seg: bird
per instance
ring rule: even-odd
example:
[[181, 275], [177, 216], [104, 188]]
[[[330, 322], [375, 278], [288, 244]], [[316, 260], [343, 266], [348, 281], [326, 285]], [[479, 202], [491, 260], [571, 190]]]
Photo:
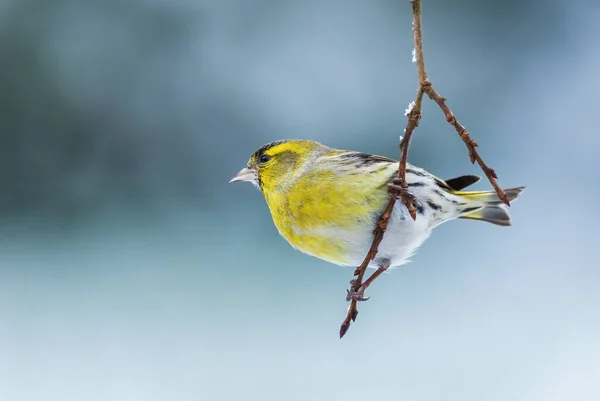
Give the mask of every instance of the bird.
[[[251, 182], [261, 191], [267, 204], [275, 226], [282, 237], [295, 249], [330, 263], [343, 266], [357, 266], [362, 263], [373, 241], [373, 229], [390, 199], [389, 186], [397, 185], [399, 162], [390, 158], [361, 152], [336, 149], [308, 139], [284, 139], [268, 143], [255, 150], [244, 167], [229, 182]], [[443, 223], [457, 219], [469, 219], [487, 222], [500, 226], [511, 226], [511, 219], [507, 208], [494, 191], [462, 191], [481, 179], [477, 175], [466, 175], [443, 180], [421, 168], [407, 163], [405, 181], [416, 210], [416, 220], [412, 218], [406, 206], [401, 202], [396, 202], [386, 231], [375, 258], [367, 266], [382, 271], [407, 263], [420, 246], [429, 238], [433, 229]], [[522, 186], [504, 190], [509, 201], [515, 200], [526, 188]], [[350, 297], [360, 301], [364, 299], [365, 285], [348, 293]]]

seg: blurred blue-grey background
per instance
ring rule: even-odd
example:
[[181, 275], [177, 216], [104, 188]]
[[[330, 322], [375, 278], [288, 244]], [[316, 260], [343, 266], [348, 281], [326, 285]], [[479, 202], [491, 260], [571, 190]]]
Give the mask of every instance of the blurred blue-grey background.
[[[345, 293], [352, 272], [294, 251], [276, 232], [261, 194], [249, 185], [227, 183], [259, 145], [280, 138], [311, 138], [335, 147], [398, 157], [397, 142], [405, 123], [404, 110], [415, 94], [416, 82], [409, 1], [383, 0], [3, 0], [0, 11], [0, 401], [74, 400], [325, 400], [590, 401], [600, 399], [600, 359], [599, 172], [600, 7], [596, 1], [512, 0], [499, 2], [424, 0], [425, 57], [431, 80], [480, 145], [482, 156], [497, 170], [502, 186], [528, 185], [526, 193], [511, 209], [515, 225], [508, 229], [470, 221], [458, 221], [439, 227], [410, 264], [386, 275], [370, 288], [371, 301], [361, 304], [359, 318], [342, 341], [337, 332], [346, 311]], [[480, 172], [469, 163], [465, 147], [434, 104], [426, 100], [422, 122], [415, 135], [409, 160], [444, 178]]]

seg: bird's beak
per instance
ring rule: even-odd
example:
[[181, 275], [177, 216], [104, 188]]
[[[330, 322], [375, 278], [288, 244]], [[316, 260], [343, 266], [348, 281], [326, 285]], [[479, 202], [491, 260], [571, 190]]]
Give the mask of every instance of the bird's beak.
[[249, 168], [245, 168], [241, 170], [240, 171], [240, 172], [229, 181], [229, 183], [245, 181], [250, 182], [256, 182], [257, 178], [257, 172], [255, 169]]

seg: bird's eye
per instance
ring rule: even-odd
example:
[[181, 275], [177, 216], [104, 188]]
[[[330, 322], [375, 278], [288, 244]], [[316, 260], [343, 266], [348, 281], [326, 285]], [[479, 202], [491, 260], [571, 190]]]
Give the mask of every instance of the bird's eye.
[[269, 161], [270, 160], [270, 156], [266, 154], [264, 154], [260, 156], [259, 161], [259, 162], [263, 164]]

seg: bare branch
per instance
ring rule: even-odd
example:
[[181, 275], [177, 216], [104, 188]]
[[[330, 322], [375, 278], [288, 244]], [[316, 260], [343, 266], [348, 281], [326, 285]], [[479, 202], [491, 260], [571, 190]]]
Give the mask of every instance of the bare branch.
[[[408, 118], [405, 130], [405, 134], [400, 143], [401, 154], [398, 172], [398, 180], [400, 184], [400, 189], [389, 189], [390, 195], [390, 200], [381, 216], [373, 233], [374, 237], [369, 251], [362, 263], [354, 272], [355, 279], [350, 282], [352, 291], [357, 291], [362, 286], [365, 273], [368, 265], [377, 255], [379, 246], [389, 223], [394, 207], [397, 198], [401, 199], [414, 221], [416, 218], [416, 211], [415, 200], [408, 191], [408, 184], [406, 180], [406, 167], [409, 148], [413, 133], [419, 123], [421, 117], [422, 103], [424, 94], [436, 102], [444, 113], [448, 122], [454, 127], [468, 149], [471, 163], [477, 162], [496, 191], [499, 197], [505, 204], [509, 205], [508, 198], [496, 182], [497, 176], [494, 170], [487, 166], [476, 150], [477, 144], [470, 136], [466, 128], [459, 123], [447, 105], [445, 99], [436, 92], [428, 78], [424, 60], [421, 15], [421, 0], [410, 0], [412, 6], [413, 20], [413, 33], [418, 76], [417, 92], [413, 107], [407, 114]], [[346, 317], [340, 328], [340, 339], [344, 336], [350, 326], [351, 322], [356, 320], [358, 314], [356, 298], [352, 298]], [[367, 280], [369, 284], [382, 273], [378, 270]]]

